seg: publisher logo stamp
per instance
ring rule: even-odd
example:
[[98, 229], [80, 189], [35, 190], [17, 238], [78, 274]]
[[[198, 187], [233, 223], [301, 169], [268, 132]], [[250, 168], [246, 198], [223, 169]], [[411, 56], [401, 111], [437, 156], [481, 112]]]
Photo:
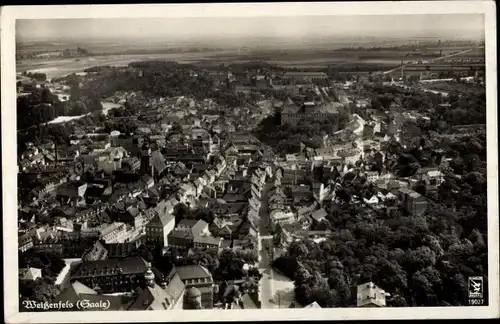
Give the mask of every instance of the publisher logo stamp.
[[483, 298], [483, 277], [481, 276], [472, 276], [474, 277], [469, 277], [469, 282], [468, 280], [469, 286], [469, 298]]

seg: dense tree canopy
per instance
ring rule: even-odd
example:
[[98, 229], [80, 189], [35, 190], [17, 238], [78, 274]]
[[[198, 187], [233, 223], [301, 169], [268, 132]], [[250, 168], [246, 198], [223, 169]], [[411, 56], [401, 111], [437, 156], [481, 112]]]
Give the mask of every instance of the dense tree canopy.
[[245, 103], [232, 91], [227, 91], [223, 89], [216, 89], [214, 86], [214, 80], [208, 73], [198, 73], [196, 77], [192, 76], [191, 72], [195, 70], [194, 67], [188, 64], [179, 64], [175, 62], [161, 61], [145, 61], [131, 63], [128, 68], [100, 68], [98, 72], [94, 74], [91, 79], [87, 80], [80, 90], [83, 95], [94, 94], [101, 98], [105, 98], [113, 95], [118, 91], [130, 92], [131, 91], [140, 92], [158, 97], [193, 96], [200, 100], [208, 98], [212, 98], [219, 104], [231, 108], [239, 106]]

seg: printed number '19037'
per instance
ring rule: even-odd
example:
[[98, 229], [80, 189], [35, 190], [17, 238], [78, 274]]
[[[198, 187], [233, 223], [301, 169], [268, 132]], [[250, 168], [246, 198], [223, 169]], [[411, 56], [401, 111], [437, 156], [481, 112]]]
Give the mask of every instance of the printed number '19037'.
[[469, 299], [469, 305], [483, 305], [484, 301], [483, 299]]

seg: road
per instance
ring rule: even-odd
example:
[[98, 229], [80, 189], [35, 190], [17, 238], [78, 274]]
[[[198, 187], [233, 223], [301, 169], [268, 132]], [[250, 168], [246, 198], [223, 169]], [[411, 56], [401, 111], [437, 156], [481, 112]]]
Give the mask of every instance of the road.
[[269, 228], [270, 230], [270, 226], [271, 220], [270, 222], [269, 207], [269, 191], [273, 188], [274, 179], [271, 179], [264, 185], [261, 194], [261, 207], [259, 212], [260, 220], [260, 227], [259, 231], [261, 236], [266, 236], [270, 235]]
[[278, 307], [270, 301], [274, 293], [273, 281], [271, 268], [272, 254], [272, 237], [269, 230], [270, 225], [269, 204], [269, 192], [273, 186], [274, 181], [274, 177], [267, 181], [261, 192], [261, 207], [259, 212], [260, 220], [260, 227], [259, 231], [260, 235], [259, 240], [259, 269], [263, 276], [259, 284], [259, 292], [261, 304], [261, 308], [265, 309], [274, 308]]
[[[472, 48], [467, 50], [466, 50], [456, 53], [443, 56], [433, 59], [434, 62], [448, 58], [463, 54], [467, 53], [473, 50]], [[388, 74], [393, 72], [396, 71], [402, 67], [400, 66], [397, 67], [387, 71], [382, 72], [382, 74]], [[413, 63], [403, 64], [404, 68], [405, 67], [412, 65], [420, 64], [417, 62], [411, 62]]]

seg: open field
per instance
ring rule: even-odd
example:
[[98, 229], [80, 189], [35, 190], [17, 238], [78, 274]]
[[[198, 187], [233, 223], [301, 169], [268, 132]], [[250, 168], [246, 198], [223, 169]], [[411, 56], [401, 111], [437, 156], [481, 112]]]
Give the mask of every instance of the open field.
[[[87, 57], [67, 59], [27, 60], [21, 60], [16, 63], [17, 72], [29, 71], [33, 72], [46, 73], [49, 79], [64, 76], [68, 74], [80, 72], [90, 67], [103, 65], [120, 66], [125, 66], [134, 61], [151, 60], [159, 60], [176, 61], [180, 63], [199, 63], [203, 65], [217, 65], [223, 62], [227, 64], [252, 61], [257, 59], [246, 55], [227, 55], [227, 53], [213, 52], [209, 53], [186, 53], [164, 54], [112, 55]], [[319, 57], [308, 58], [308, 57], [301, 58], [296, 56], [287, 57], [274, 56], [263, 56], [258, 59], [276, 64], [288, 68], [320, 69], [330, 67], [336, 67], [353, 68], [357, 66], [380, 68], [397, 66], [401, 60], [399, 57], [392, 57], [386, 58], [382, 57], [376, 58], [372, 57], [368, 58], [358, 57], [342, 53]]]
[[475, 47], [477, 48], [473, 48], [468, 52], [456, 55], [455, 57], [458, 58], [484, 58], [485, 56], [485, 48], [483, 47]]
[[426, 84], [424, 89], [439, 91], [444, 91], [450, 93], [479, 93], [485, 90], [484, 86], [480, 85], [470, 84], [465, 84], [454, 82], [435, 82], [437, 83]]
[[184, 53], [180, 54], [155, 54], [133, 55], [120, 55], [98, 56], [87, 57], [72, 59], [54, 59], [41, 61], [39, 60], [24, 60], [17, 62], [16, 66], [17, 72], [29, 71], [32, 72], [46, 73], [48, 78], [60, 77], [68, 74], [80, 72], [90, 67], [106, 65], [117, 66], [125, 66], [132, 62], [148, 60], [158, 60], [177, 61], [180, 63], [194, 63], [202, 61], [208, 57], [203, 53]]
[[[381, 69], [397, 68], [401, 61], [408, 62], [429, 61], [429, 63], [421, 64], [414, 64], [405, 68], [408, 72], [412, 71], [419, 72], [424, 71], [465, 70], [469, 69], [471, 64], [467, 64], [467, 67], [449, 63], [444, 60], [437, 60], [431, 64], [431, 60], [439, 58], [439, 48], [424, 48], [421, 52], [410, 48], [358, 49], [340, 49], [342, 50], [320, 48], [316, 49], [278, 50], [239, 50], [231, 49], [220, 51], [173, 53], [164, 53], [159, 49], [149, 48], [150, 54], [113, 54], [76, 58], [59, 58], [40, 60], [19, 60], [16, 65], [18, 72], [27, 71], [45, 73], [49, 79], [83, 71], [87, 68], [100, 65], [123, 66], [135, 61], [150, 60], [160, 60], [175, 61], [182, 63], [198, 64], [205, 67], [218, 65], [222, 63], [226, 64], [254, 61], [264, 61], [287, 68], [316, 69], [316, 70], [330, 68], [340, 71], [356, 70], [363, 71], [375, 71]], [[455, 60], [472, 60], [484, 58], [484, 48], [475, 48], [465, 53], [451, 56]], [[43, 49], [52, 51], [61, 47], [53, 44], [45, 47], [39, 44], [28, 49]], [[446, 48], [441, 50], [444, 56], [464, 50], [460, 48]], [[110, 44], [101, 46], [106, 46], [106, 50], [110, 52]], [[94, 45], [93, 50], [100, 46]], [[485, 66], [480, 64], [476, 67]]]

